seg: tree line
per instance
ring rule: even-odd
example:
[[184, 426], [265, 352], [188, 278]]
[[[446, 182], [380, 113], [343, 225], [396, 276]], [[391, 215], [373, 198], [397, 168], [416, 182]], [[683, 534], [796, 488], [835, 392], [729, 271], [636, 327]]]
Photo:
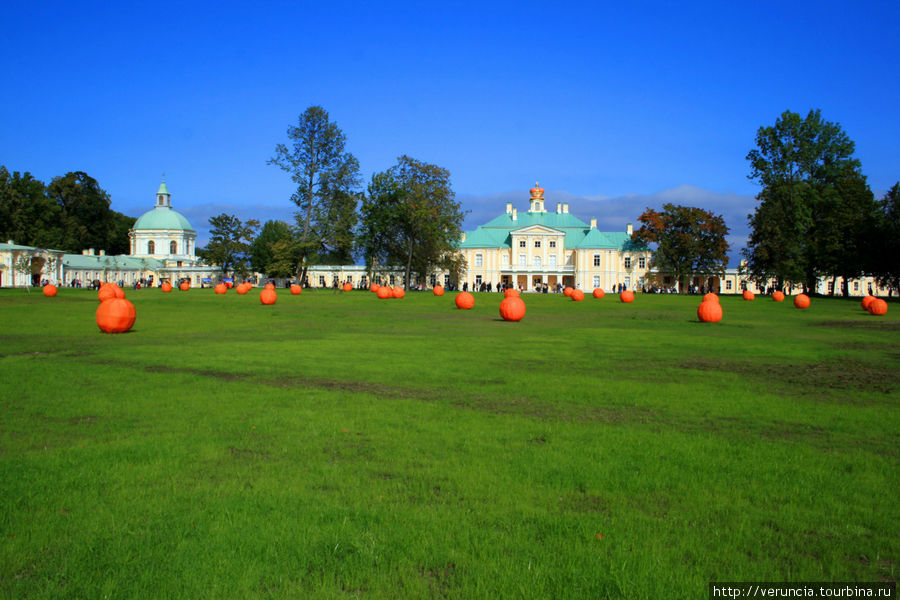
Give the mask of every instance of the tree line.
[[53, 178], [48, 186], [28, 173], [11, 172], [4, 166], [0, 166], [0, 241], [12, 240], [17, 244], [61, 250], [71, 253], [79, 253], [86, 248], [106, 249], [110, 254], [127, 254], [129, 250], [128, 232], [133, 226], [136, 219], [111, 210], [109, 194], [101, 188], [96, 180], [83, 172], [71, 172]]
[[[823, 120], [820, 110], [811, 110], [806, 117], [786, 110], [773, 125], [758, 128], [755, 147], [746, 156], [752, 168], [748, 177], [761, 185], [754, 212], [748, 216], [750, 231], [748, 246], [741, 252], [747, 262], [742, 266], [751, 279], [766, 287], [773, 278], [779, 291], [789, 284], [814, 293], [820, 278], [842, 278], [842, 295], [849, 295], [849, 281], [868, 274], [875, 277], [878, 284], [892, 290], [900, 290], [900, 182], [877, 201], [862, 172], [860, 161], [854, 157], [855, 145], [840, 125]], [[704, 209], [666, 204], [661, 212], [648, 207], [638, 219], [641, 224], [633, 239], [657, 246], [650, 266], [674, 275], [681, 286], [693, 275], [723, 274], [728, 262], [727, 228], [723, 218]]]
[[232, 215], [222, 214], [210, 219], [210, 241], [198, 254], [211, 264], [220, 265], [225, 273], [246, 274], [252, 270], [273, 277], [295, 278], [305, 282], [309, 267], [315, 264], [350, 264], [357, 256], [364, 260], [370, 276], [386, 271], [403, 270], [407, 283], [417, 275], [423, 279], [436, 268], [446, 269], [455, 275], [463, 268], [462, 256], [456, 248], [465, 214], [455, 197], [447, 169], [403, 155], [391, 168], [374, 174], [363, 192], [358, 160], [346, 150], [346, 136], [321, 106], [311, 106], [287, 130], [288, 144], [278, 144], [269, 163], [287, 171], [297, 187], [290, 200], [297, 206], [294, 223], [268, 221], [260, 228], [258, 221], [242, 222]]

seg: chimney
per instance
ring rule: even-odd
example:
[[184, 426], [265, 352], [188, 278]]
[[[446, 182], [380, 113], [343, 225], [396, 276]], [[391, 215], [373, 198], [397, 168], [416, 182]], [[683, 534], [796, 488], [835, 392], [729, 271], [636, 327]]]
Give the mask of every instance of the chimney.
[[563, 206], [563, 212], [564, 214], [568, 214], [569, 212], [569, 204], [567, 203], [563, 203], [562, 208]]
[[7, 244], [12, 245], [14, 245], [14, 241], [12, 239], [8, 239], [10, 240], [7, 240]]
[[464, 232], [462, 232], [461, 237], [461, 242], [465, 242], [466, 240], [466, 233]]
[[633, 228], [632, 223], [628, 223], [626, 227], [626, 232], [628, 236], [632, 236], [633, 234]]
[[508, 214], [512, 213], [512, 204], [513, 203], [509, 202], [507, 203], [506, 204], [506, 214]]
[[87, 255], [89, 256], [93, 256], [94, 254], [94, 250], [93, 248], [89, 248], [87, 251]]
[[512, 220], [515, 221], [517, 220], [517, 209], [513, 208], [512, 211]]
[[590, 229], [596, 229], [597, 227], [597, 220], [596, 218], [592, 218], [590, 221]]
[[561, 203], [557, 202], [556, 209], [556, 213], [559, 214], [562, 212], [562, 207]]
[[105, 256], [105, 250], [99, 250], [98, 253], [99, 256]]

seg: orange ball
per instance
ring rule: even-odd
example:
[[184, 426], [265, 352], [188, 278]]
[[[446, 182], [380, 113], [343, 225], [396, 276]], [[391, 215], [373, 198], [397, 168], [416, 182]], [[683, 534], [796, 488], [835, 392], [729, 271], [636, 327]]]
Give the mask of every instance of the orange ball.
[[723, 310], [721, 306], [717, 301], [709, 300], [704, 300], [697, 309], [698, 319], [702, 322], [720, 322], [723, 316]]
[[592, 293], [594, 298], [600, 299], [604, 298], [605, 294], [604, 290], [600, 288], [595, 288]]
[[525, 316], [526, 308], [524, 301], [519, 296], [506, 297], [500, 304], [499, 309], [500, 316], [506, 321], [511, 321], [515, 322], [519, 321]]
[[129, 301], [123, 298], [111, 298], [101, 302], [95, 314], [96, 322], [102, 332], [107, 333], [123, 333], [129, 331], [132, 327], [136, 319], [136, 311], [134, 305]]
[[584, 298], [584, 293], [582, 290], [578, 289], [574, 289], [570, 297], [574, 301], [582, 301]]
[[706, 294], [705, 294], [702, 301], [713, 301], [717, 303], [719, 302], [719, 298], [717, 294], [711, 292]]
[[781, 302], [785, 300], [785, 295], [783, 292], [779, 291], [775, 291], [772, 295], [772, 297], [773, 301], [777, 302]]
[[380, 299], [387, 299], [392, 297], [392, 289], [388, 286], [380, 286], [376, 291], [377, 297]]
[[574, 290], [572, 287], [566, 286], [568, 287], [564, 288], [564, 292], [563, 292], [566, 297], [571, 297], [572, 294]]
[[886, 301], [879, 298], [875, 298], [869, 305], [868, 310], [870, 314], [877, 316], [881, 316], [885, 315], [888, 309], [888, 305]]
[[444, 287], [440, 285], [436, 285], [433, 289], [433, 294], [436, 296], [443, 296], [445, 292], [445, 291]]
[[52, 284], [48, 284], [42, 287], [42, 291], [45, 296], [50, 297], [56, 296], [58, 292], [57, 286]]
[[188, 291], [190, 288], [190, 283], [186, 282], [182, 282], [179, 286], [180, 291]]
[[162, 292], [167, 293], [171, 292], [173, 288], [172, 289], [172, 285], [168, 282], [164, 282], [161, 286], [161, 288]]
[[298, 295], [302, 293], [302, 287], [296, 284], [292, 284], [290, 287], [291, 294], [294, 295]]
[[226, 294], [228, 288], [224, 283], [220, 283], [215, 286], [214, 290], [215, 294]]
[[393, 298], [400, 299], [402, 299], [405, 295], [405, 290], [400, 286], [398, 286], [393, 289], [392, 294]]
[[272, 305], [276, 303], [277, 299], [277, 294], [275, 290], [267, 287], [260, 291], [260, 302], [264, 305]]
[[352, 291], [353, 287], [352, 283], [347, 282], [343, 284], [343, 288], [342, 288], [344, 292], [348, 292]]
[[810, 305], [810, 299], [807, 295], [803, 294], [798, 294], [800, 295], [795, 296], [793, 302], [795, 307], [799, 309], [807, 309]]
[[747, 301], [751, 301], [755, 299], [755, 294], [749, 290], [745, 290], [743, 293], [743, 299]]
[[474, 304], [474, 297], [471, 293], [467, 292], [460, 292], [455, 298], [455, 302], [456, 306], [460, 309], [467, 310], [473, 308]]
[[504, 293], [504, 297], [518, 297], [520, 296], [520, 292], [516, 289], [512, 288], [508, 288]]
[[862, 299], [861, 304], [862, 308], [867, 311], [868, 311], [871, 304], [876, 298], [877, 297], [871, 295], [867, 295]]
[[635, 297], [633, 291], [627, 290], [620, 293], [620, 301], [623, 303], [632, 303]]

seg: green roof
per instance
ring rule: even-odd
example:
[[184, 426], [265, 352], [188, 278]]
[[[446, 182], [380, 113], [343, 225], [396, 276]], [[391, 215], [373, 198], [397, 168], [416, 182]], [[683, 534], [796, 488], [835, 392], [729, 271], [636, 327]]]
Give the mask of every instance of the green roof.
[[157, 207], [145, 213], [138, 219], [133, 228], [135, 230], [155, 230], [159, 229], [195, 231], [187, 219], [180, 213], [169, 207]]
[[534, 225], [541, 225], [557, 229], [576, 228], [587, 228], [588, 224], [582, 221], [570, 213], [530, 212], [518, 212], [516, 221], [512, 219], [512, 214], [504, 213], [480, 227], [485, 228], [504, 228], [510, 230], [522, 228]]
[[157, 193], [158, 195], [163, 194], [170, 195], [166, 184], [164, 180], [163, 180], [160, 185]]
[[565, 234], [565, 247], [571, 249], [615, 249], [627, 251], [640, 251], [649, 249], [643, 244], [632, 240], [626, 232], [604, 232], [590, 228], [587, 224], [570, 213], [530, 212], [517, 213], [517, 219], [513, 221], [511, 213], [503, 214], [480, 226], [476, 230], [466, 233], [466, 239], [459, 244], [458, 248], [509, 248], [511, 243], [510, 232], [533, 226], [541, 226], [559, 230]]
[[98, 270], [106, 269], [117, 270], [137, 270], [148, 269], [157, 270], [166, 266], [163, 260], [148, 258], [141, 259], [126, 255], [98, 255], [64, 254], [63, 263], [67, 268]]

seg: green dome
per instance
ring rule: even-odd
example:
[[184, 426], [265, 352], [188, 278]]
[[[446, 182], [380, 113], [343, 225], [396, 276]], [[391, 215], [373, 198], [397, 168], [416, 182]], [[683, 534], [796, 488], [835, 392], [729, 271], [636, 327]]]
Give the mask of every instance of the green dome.
[[138, 219], [133, 228], [135, 230], [178, 230], [195, 231], [187, 219], [180, 213], [175, 210], [168, 207], [157, 207], [145, 213]]

